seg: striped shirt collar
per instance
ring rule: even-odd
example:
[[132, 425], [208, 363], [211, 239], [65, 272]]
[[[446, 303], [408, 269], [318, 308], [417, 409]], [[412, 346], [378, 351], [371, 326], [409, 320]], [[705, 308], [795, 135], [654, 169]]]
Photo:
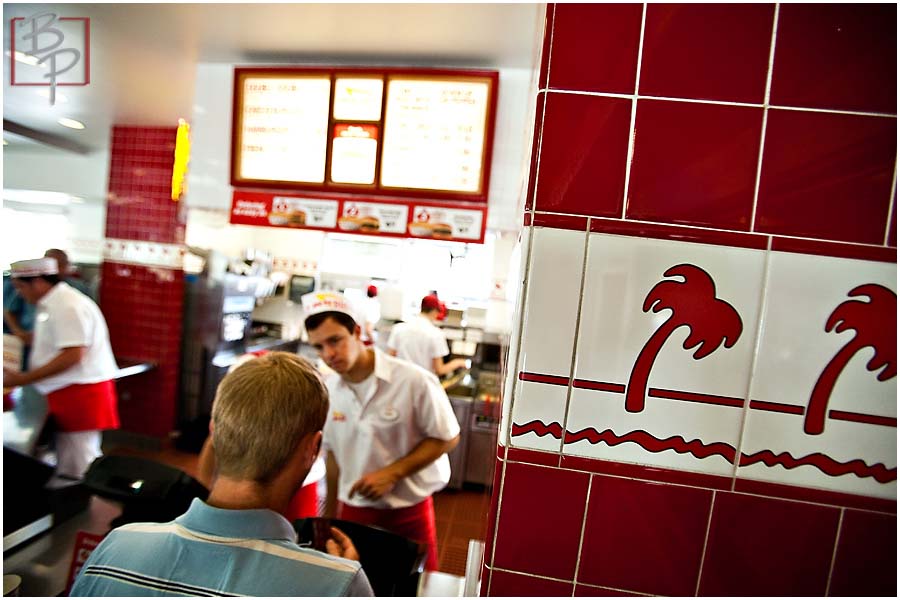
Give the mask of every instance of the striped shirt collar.
[[209, 505], [195, 497], [187, 512], [175, 520], [176, 523], [194, 531], [201, 532], [217, 536], [247, 538], [265, 540], [282, 540], [293, 543], [297, 542], [297, 535], [291, 523], [283, 516], [269, 509], [244, 509], [238, 510], [217, 508]]

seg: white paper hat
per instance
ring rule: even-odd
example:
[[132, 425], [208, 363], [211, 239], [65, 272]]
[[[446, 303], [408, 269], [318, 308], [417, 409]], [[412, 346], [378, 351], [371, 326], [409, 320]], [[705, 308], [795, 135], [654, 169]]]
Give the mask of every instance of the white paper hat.
[[10, 264], [11, 277], [15, 278], [34, 277], [44, 275], [58, 275], [58, 264], [56, 258], [46, 257], [41, 258], [31, 259], [14, 262]]
[[354, 308], [347, 298], [341, 293], [330, 291], [324, 292], [311, 292], [301, 297], [302, 306], [307, 318], [316, 314], [327, 312], [338, 312], [350, 316], [355, 322], [359, 321]]

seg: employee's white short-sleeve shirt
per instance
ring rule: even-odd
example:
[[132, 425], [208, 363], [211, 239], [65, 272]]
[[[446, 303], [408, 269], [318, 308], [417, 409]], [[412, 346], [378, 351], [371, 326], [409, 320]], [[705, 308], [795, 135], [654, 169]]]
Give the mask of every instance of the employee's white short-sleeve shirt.
[[46, 394], [73, 384], [86, 384], [102, 382], [113, 378], [118, 369], [111, 349], [107, 325], [99, 308], [90, 298], [63, 282], [59, 282], [49, 292], [37, 302], [35, 320], [34, 336], [30, 361], [32, 368], [38, 368], [50, 362], [62, 349], [70, 347], [86, 347], [86, 353], [79, 363], [55, 375], [45, 378], [34, 384], [40, 392]]
[[449, 347], [442, 331], [434, 325], [425, 317], [418, 315], [409, 321], [395, 324], [392, 329], [387, 345], [388, 349], [396, 351], [397, 357], [407, 360], [425, 368], [428, 372], [433, 372], [433, 359], [442, 357], [449, 354]]
[[330, 411], [324, 428], [323, 447], [333, 452], [340, 468], [338, 499], [355, 507], [398, 508], [416, 505], [447, 485], [450, 475], [450, 464], [446, 453], [433, 463], [397, 483], [390, 492], [377, 500], [369, 500], [357, 494], [351, 499], [349, 489], [364, 474], [378, 470], [405, 456], [423, 439], [430, 438], [448, 441], [459, 435], [460, 428], [446, 394], [434, 374], [375, 349], [375, 385], [371, 387], [367, 398], [359, 400], [351, 388], [334, 372], [325, 377], [330, 396]]

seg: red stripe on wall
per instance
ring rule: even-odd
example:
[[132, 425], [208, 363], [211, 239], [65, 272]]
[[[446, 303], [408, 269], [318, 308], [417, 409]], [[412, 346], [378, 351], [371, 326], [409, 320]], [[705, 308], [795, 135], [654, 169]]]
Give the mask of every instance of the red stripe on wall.
[[844, 411], [832, 410], [829, 413], [829, 418], [839, 420], [861, 423], [879, 425], [897, 428], [897, 419], [893, 418], [873, 415], [869, 415]]
[[836, 506], [877, 511], [896, 514], [897, 502], [894, 500], [809, 488], [741, 478], [736, 478], [734, 491], [761, 495], [771, 497], [805, 501]]
[[591, 231], [595, 233], [619, 235], [708, 244], [714, 245], [765, 250], [768, 246], [768, 237], [760, 234], [744, 233], [670, 225], [599, 218], [593, 218], [591, 222]]
[[739, 398], [702, 394], [694, 392], [685, 392], [656, 388], [651, 388], [648, 395], [652, 397], [693, 402], [732, 407], [742, 408], [744, 404], [744, 400]]
[[572, 385], [577, 388], [587, 389], [617, 393], [625, 393], [626, 389], [626, 385], [607, 382], [600, 382], [580, 379], [576, 379]]
[[760, 410], [782, 413], [788, 414], [803, 415], [806, 410], [801, 406], [792, 405], [756, 400], [750, 400], [750, 408]]
[[523, 371], [519, 373], [519, 379], [524, 381], [554, 385], [568, 386], [569, 381], [568, 377], [531, 373]]
[[862, 260], [892, 263], [897, 263], [897, 248], [874, 246], [796, 238], [785, 238], [773, 236], [772, 241], [772, 250], [777, 251]]
[[546, 227], [569, 230], [580, 231], [586, 231], [588, 221], [587, 217], [581, 216], [567, 215], [535, 212], [533, 222], [536, 227]]

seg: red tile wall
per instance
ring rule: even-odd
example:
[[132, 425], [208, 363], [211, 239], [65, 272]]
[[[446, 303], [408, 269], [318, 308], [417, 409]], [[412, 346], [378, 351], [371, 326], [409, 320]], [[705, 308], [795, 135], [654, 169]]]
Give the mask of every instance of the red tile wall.
[[[182, 331], [183, 270], [113, 262], [108, 260], [103, 263], [99, 300], [108, 323], [113, 351], [117, 357], [154, 363], [156, 368], [147, 374], [122, 380], [119, 384], [119, 407], [123, 430], [156, 437], [166, 437], [175, 426]], [[111, 150], [106, 232], [107, 238], [174, 244], [184, 243], [184, 215], [183, 202], [172, 202], [170, 195], [176, 127], [155, 128], [115, 126], [113, 132]]]
[[150, 128], [146, 127], [114, 126], [112, 135], [107, 212], [106, 237], [111, 238], [177, 244], [184, 242], [185, 215], [182, 202], [171, 201], [171, 184], [176, 132], [176, 127]]
[[[644, 229], [734, 236], [747, 231], [771, 246], [824, 247], [819, 241], [852, 243], [863, 256], [896, 255], [896, 5], [820, 4], [669, 5], [561, 4], [547, 7], [526, 218], [528, 224], [583, 230], [590, 216], [607, 231]], [[736, 488], [730, 479], [518, 449], [499, 448], [481, 590], [482, 595], [662, 595], [775, 596], [896, 595], [896, 501], [772, 485]]]

